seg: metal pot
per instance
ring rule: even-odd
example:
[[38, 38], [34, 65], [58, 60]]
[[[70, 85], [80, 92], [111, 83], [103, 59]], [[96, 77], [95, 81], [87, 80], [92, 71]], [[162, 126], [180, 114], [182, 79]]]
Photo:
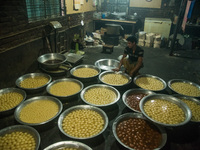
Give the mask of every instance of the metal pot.
[[120, 35], [120, 31], [123, 29], [121, 25], [113, 24], [106, 24], [107, 32], [108, 35]]
[[58, 53], [49, 53], [39, 56], [37, 60], [40, 65], [40, 67], [44, 69], [51, 70], [58, 69], [66, 60], [66, 59], [65, 55]]

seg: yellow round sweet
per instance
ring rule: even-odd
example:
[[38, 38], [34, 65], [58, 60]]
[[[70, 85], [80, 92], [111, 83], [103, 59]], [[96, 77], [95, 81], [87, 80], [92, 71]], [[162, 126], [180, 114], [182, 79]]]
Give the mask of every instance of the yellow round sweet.
[[196, 97], [200, 96], [200, 89], [193, 85], [188, 83], [179, 82], [175, 82], [171, 84], [171, 88], [178, 93], [182, 94], [183, 95], [189, 96]]
[[50, 93], [57, 96], [67, 96], [72, 95], [80, 91], [81, 88], [79, 84], [75, 82], [71, 81], [62, 81], [64, 82], [60, 82], [53, 84], [51, 88], [50, 89]]
[[183, 110], [177, 105], [173, 103], [166, 100], [160, 99], [155, 99], [147, 101], [144, 105], [144, 110], [147, 115], [151, 118], [159, 122], [167, 124], [177, 124], [183, 122], [185, 119], [185, 115]]
[[102, 81], [108, 84], [113, 85], [123, 85], [127, 83], [128, 83], [129, 80], [128, 79], [125, 75], [112, 73], [111, 74], [107, 74], [102, 77]]
[[20, 86], [23, 88], [36, 88], [46, 85], [49, 80], [49, 79], [43, 76], [37, 76], [33, 77], [29, 77], [20, 82]]
[[27, 150], [35, 150], [36, 146], [36, 142], [34, 138], [30, 133], [26, 132], [15, 131], [10, 133], [3, 135], [5, 136], [0, 136], [0, 149], [3, 150], [24, 150], [22, 149]]
[[20, 93], [14, 92], [7, 92], [9, 93], [5, 93], [1, 95], [0, 96], [0, 111], [5, 111], [10, 109], [16, 106], [21, 102], [22, 102], [23, 98], [23, 97]]
[[136, 84], [140, 87], [144, 89], [151, 90], [156, 90], [154, 91], [158, 90], [162, 90], [164, 88], [164, 84], [159, 80], [155, 78], [149, 77], [141, 77], [136, 80]]
[[190, 109], [192, 113], [192, 117], [191, 120], [194, 121], [200, 121], [200, 105], [197, 103], [188, 99], [181, 99], [183, 102], [187, 104], [187, 105]]
[[80, 110], [75, 110], [71, 112], [64, 118], [62, 123], [62, 127], [65, 132], [71, 136], [81, 138], [85, 138], [90, 137], [96, 135], [100, 132], [101, 132], [104, 126], [104, 121], [101, 115], [95, 111], [94, 110], [82, 109], [78, 109]]
[[20, 116], [21, 121], [28, 123], [39, 123], [44, 122], [52, 118], [58, 113], [59, 109], [58, 105], [54, 102], [50, 100], [37, 100], [39, 101], [35, 101], [28, 104], [23, 108], [22, 109], [19, 116]]
[[95, 69], [91, 68], [80, 68], [76, 69], [73, 73], [74, 76], [79, 77], [85, 78], [90, 77], [96, 76], [98, 73], [99, 72]]
[[96, 88], [92, 88], [86, 91], [84, 95], [84, 99], [88, 102], [92, 104], [99, 105], [104, 105], [109, 104], [115, 101], [115, 100], [117, 96], [114, 91], [111, 90], [107, 88], [99, 87], [94, 87]]

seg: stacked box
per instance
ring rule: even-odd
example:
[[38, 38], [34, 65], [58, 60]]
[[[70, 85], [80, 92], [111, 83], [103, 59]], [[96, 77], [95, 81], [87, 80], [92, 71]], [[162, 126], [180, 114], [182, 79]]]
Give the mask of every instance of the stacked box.
[[138, 42], [138, 46], [145, 46], [145, 40], [141, 39], [139, 39]]
[[148, 43], [153, 43], [154, 39], [155, 33], [147, 33], [146, 36], [146, 41], [150, 42]]
[[152, 47], [153, 45], [153, 43], [148, 40], [145, 40], [145, 47]]
[[145, 47], [153, 47], [153, 44], [155, 33], [148, 33], [146, 34]]
[[145, 40], [146, 38], [146, 32], [142, 31], [140, 32], [139, 33], [139, 39], [140, 39], [143, 40], [141, 39]]
[[154, 43], [153, 47], [156, 48], [160, 48], [161, 42], [161, 35], [160, 34], [156, 34], [154, 38]]
[[140, 46], [145, 46], [146, 32], [142, 31], [140, 33], [139, 31], [139, 35], [138, 44]]

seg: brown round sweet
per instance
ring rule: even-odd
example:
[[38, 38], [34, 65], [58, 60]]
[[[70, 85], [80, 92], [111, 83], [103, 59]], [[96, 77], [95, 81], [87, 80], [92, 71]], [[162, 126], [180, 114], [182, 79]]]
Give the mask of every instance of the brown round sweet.
[[128, 97], [127, 95], [126, 102], [132, 109], [142, 112], [141, 111], [139, 105], [140, 102], [142, 98], [148, 95], [149, 94], [139, 93], [134, 93], [130, 94]]
[[137, 118], [129, 118], [119, 123], [116, 129], [117, 135], [121, 142], [128, 146], [129, 147], [138, 150], [154, 149], [158, 147], [159, 147], [160, 144], [162, 140], [162, 136], [159, 130], [153, 125], [143, 119]]

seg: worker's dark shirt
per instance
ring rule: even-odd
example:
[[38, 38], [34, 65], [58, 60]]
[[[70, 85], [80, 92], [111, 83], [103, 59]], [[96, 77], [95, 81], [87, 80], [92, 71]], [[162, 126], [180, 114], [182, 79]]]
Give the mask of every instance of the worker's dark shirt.
[[141, 48], [137, 46], [134, 54], [133, 51], [133, 50], [128, 47], [125, 48], [124, 53], [125, 54], [126, 54], [130, 57], [128, 58], [130, 62], [137, 62], [139, 57], [143, 57], [144, 53], [144, 50]]

